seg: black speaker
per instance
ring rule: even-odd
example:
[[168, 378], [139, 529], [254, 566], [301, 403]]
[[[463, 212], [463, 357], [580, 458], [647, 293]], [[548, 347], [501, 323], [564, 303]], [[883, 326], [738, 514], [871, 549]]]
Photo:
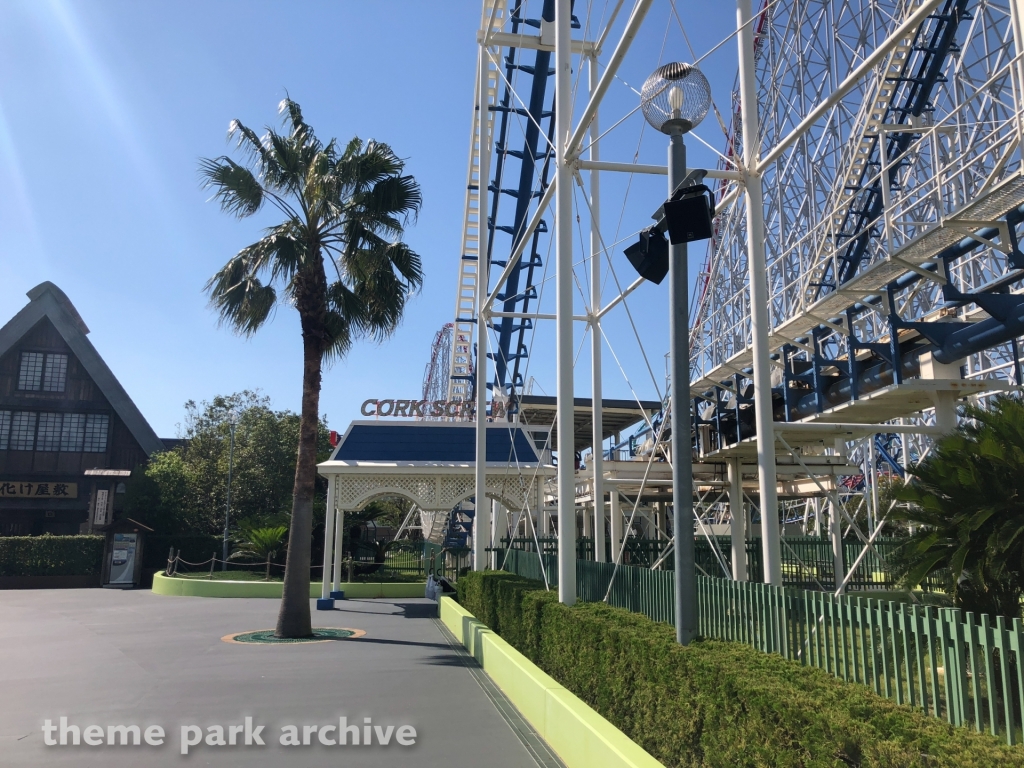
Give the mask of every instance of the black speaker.
[[668, 272], [669, 264], [668, 243], [662, 233], [655, 226], [641, 232], [638, 242], [625, 249], [624, 253], [632, 265], [641, 276], [647, 280], [656, 284], [660, 284]]
[[696, 185], [678, 190], [664, 206], [665, 215], [670, 241], [673, 245], [708, 239], [713, 235], [712, 222], [714, 215], [714, 198], [709, 188], [704, 185]]

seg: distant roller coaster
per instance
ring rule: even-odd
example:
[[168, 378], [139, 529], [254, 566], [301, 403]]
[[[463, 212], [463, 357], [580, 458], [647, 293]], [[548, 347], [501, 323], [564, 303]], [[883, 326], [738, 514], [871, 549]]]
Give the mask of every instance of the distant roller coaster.
[[425, 368], [422, 387], [422, 399], [432, 401], [447, 399], [449, 386], [449, 377], [451, 362], [452, 342], [454, 323], [447, 323], [435, 334], [431, 347], [431, 353], [430, 358]]

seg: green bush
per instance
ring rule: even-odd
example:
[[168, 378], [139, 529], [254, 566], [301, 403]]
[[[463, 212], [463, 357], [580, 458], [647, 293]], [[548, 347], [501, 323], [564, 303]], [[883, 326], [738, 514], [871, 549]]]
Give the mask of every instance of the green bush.
[[1007, 748], [998, 739], [960, 728], [878, 696], [864, 686], [837, 680], [827, 673], [740, 644], [701, 640], [685, 648], [675, 644], [673, 628], [601, 603], [581, 603], [571, 608], [557, 602], [557, 595], [540, 585], [503, 572], [477, 572], [458, 579], [458, 599], [466, 608], [564, 686], [572, 691], [666, 766], [947, 766], [987, 768], [998, 765], [1024, 766], [1024, 750]]
[[41, 535], [43, 536], [0, 537], [0, 576], [75, 576], [100, 574], [105, 540], [102, 536], [81, 535], [67, 536]]

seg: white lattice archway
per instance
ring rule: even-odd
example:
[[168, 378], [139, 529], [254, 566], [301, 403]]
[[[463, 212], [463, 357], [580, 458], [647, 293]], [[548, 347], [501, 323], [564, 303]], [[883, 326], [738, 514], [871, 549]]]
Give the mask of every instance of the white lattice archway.
[[[327, 476], [332, 483], [335, 508], [347, 511], [359, 511], [374, 499], [382, 496], [395, 495], [409, 499], [425, 511], [448, 511], [475, 494], [473, 469], [457, 474], [388, 473], [344, 472], [330, 473], [321, 464], [321, 474]], [[509, 474], [506, 467], [487, 476], [487, 496], [514, 510], [523, 509], [535, 496], [537, 487], [543, 482], [544, 475]]]
[[[406, 464], [344, 461], [326, 461], [317, 466], [320, 474], [328, 479], [328, 514], [325, 529], [325, 545], [323, 591], [324, 598], [337, 589], [340, 576], [340, 557], [334, 558], [334, 552], [340, 552], [345, 512], [359, 511], [376, 498], [392, 495], [408, 498], [425, 513], [446, 513], [475, 495], [475, 467], [471, 464], [455, 464], [412, 462]], [[541, 464], [513, 467], [497, 464], [486, 471], [487, 497], [496, 501], [510, 511], [537, 511], [540, 492], [546, 479], [554, 475], [555, 467]]]

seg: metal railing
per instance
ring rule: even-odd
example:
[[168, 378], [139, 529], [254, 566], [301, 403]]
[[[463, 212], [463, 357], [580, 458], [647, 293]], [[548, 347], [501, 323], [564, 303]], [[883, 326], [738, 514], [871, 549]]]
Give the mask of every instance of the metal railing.
[[[785, 586], [835, 591], [834, 559], [831, 540], [812, 536], [787, 536], [782, 539], [783, 582]], [[905, 541], [898, 538], [877, 538], [873, 544], [874, 549], [861, 558], [857, 567], [846, 583], [845, 591], [895, 590], [901, 588], [896, 578], [887, 568], [885, 562]], [[710, 540], [701, 536], [695, 542], [695, 559], [699, 574], [715, 577], [731, 576], [732, 562], [730, 536], [716, 536]], [[644, 539], [631, 537], [626, 539], [621, 560], [622, 564], [648, 568], [654, 566], [666, 551], [669, 541], [665, 539]], [[760, 539], [749, 539], [746, 544], [748, 581], [763, 581], [763, 559]], [[865, 545], [855, 538], [843, 542], [843, 561], [847, 567], [857, 562]], [[537, 546], [533, 539], [502, 539], [503, 547], [521, 551], [536, 552]], [[593, 561], [593, 538], [580, 537], [577, 541], [577, 559]], [[545, 554], [557, 556], [557, 538], [540, 536], [537, 541]], [[939, 575], [925, 580], [920, 587], [925, 591], [941, 591], [943, 582]], [[660, 561], [661, 570], [672, 570], [675, 560], [670, 556]], [[611, 561], [613, 553], [610, 542], [606, 542], [606, 561]]]
[[433, 571], [437, 577], [444, 577], [453, 582], [457, 580], [461, 572], [472, 567], [472, 550], [468, 548], [446, 548], [439, 544], [428, 541], [423, 541], [423, 561], [426, 575]]
[[[1004, 737], [1008, 744], [1020, 743], [1024, 729], [1024, 627], [1021, 620], [964, 612], [958, 609], [881, 600], [859, 595], [844, 595], [697, 576], [699, 632], [705, 638], [742, 643], [828, 672], [839, 678], [871, 687], [876, 693], [954, 724]], [[673, 572], [619, 565], [610, 594], [608, 588], [615, 565], [577, 560], [577, 593], [580, 600], [598, 602], [608, 594], [608, 603], [671, 624], [675, 621]], [[557, 556], [511, 549], [505, 569], [525, 577], [541, 580], [541, 558], [552, 589], [557, 583]]]

